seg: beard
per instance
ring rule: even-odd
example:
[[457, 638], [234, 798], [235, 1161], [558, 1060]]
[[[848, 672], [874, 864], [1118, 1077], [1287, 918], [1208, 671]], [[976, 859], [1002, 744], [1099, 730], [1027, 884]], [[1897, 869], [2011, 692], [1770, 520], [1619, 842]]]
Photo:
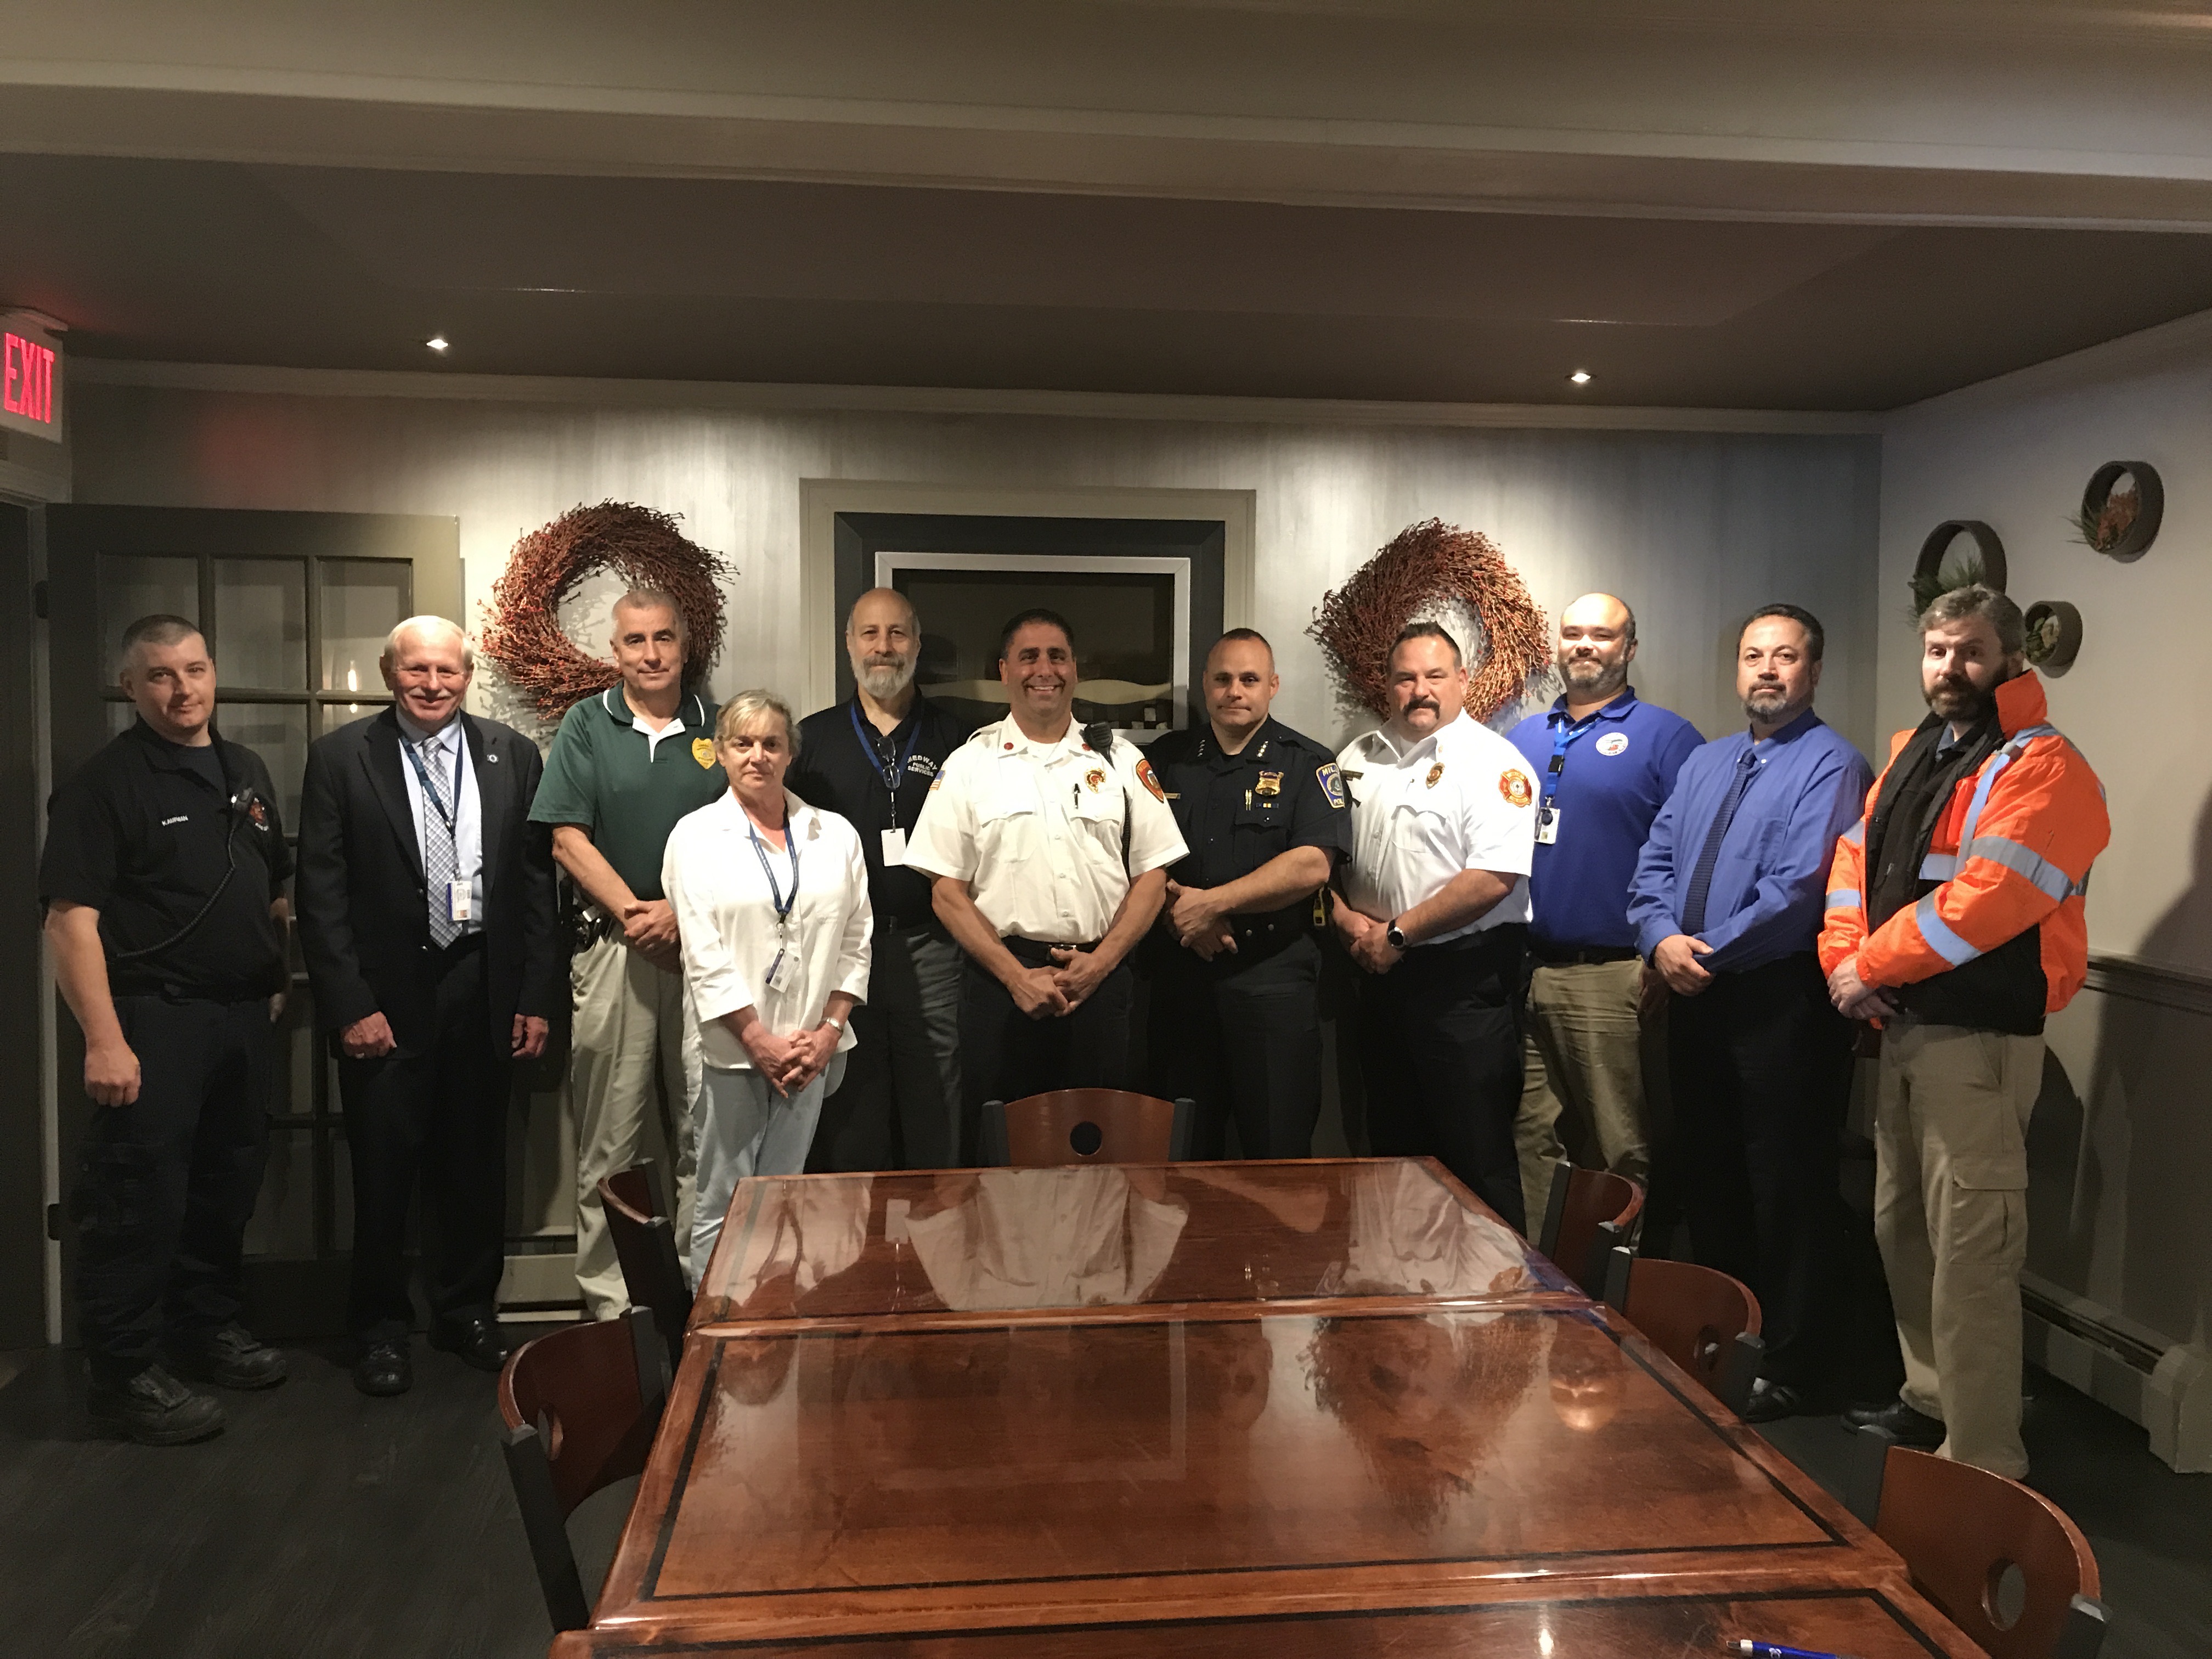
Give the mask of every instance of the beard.
[[895, 662], [856, 658], [851, 662], [856, 680], [871, 696], [882, 700], [896, 696], [903, 692], [915, 678], [919, 659], [903, 659]]
[[1577, 658], [1559, 665], [1559, 672], [1566, 688], [1579, 694], [1616, 691], [1626, 684], [1627, 671], [1626, 663], [1609, 663], [1593, 658]]
[[1770, 721], [1790, 705], [1788, 694], [1781, 687], [1756, 687], [1741, 700], [1746, 716], [1753, 720]]
[[1970, 726], [1980, 723], [1993, 708], [1996, 685], [1978, 689], [1961, 676], [1948, 675], [1939, 679], [1934, 686], [1923, 686], [1923, 698], [1931, 710], [1940, 717], [1955, 724]]

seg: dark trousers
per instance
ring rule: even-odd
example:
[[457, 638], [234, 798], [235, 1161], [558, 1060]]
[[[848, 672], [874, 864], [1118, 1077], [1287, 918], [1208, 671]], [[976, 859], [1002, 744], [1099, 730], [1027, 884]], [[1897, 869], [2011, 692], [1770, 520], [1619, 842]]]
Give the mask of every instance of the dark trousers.
[[1459, 942], [1415, 947], [1385, 975], [1362, 977], [1359, 1002], [1358, 1037], [1370, 1147], [1376, 1156], [1433, 1156], [1510, 1225], [1525, 1231], [1525, 1216], [1514, 1131], [1523, 1075], [1520, 994], [1526, 929], [1505, 923]]
[[276, 1044], [265, 998], [231, 1003], [125, 994], [113, 999], [124, 1036], [140, 1061], [140, 1092], [129, 1106], [91, 1108], [71, 1208], [78, 1231], [76, 1285], [81, 1338], [96, 1381], [121, 1382], [155, 1361], [165, 1336], [212, 1331], [238, 1319], [242, 1305], [240, 1273], [243, 1234], [257, 1201], [265, 1162], [268, 1105], [274, 1077]]
[[1152, 972], [1148, 1021], [1150, 1088], [1160, 1098], [1191, 1098], [1198, 1107], [1192, 1155], [1210, 1159], [1226, 1156], [1226, 1126], [1234, 1118], [1241, 1156], [1252, 1158], [1308, 1158], [1322, 1101], [1322, 1048], [1318, 1006], [1321, 951], [1310, 933], [1261, 960], [1244, 963], [1227, 956], [1208, 963], [1179, 945], [1158, 952]]
[[1832, 1008], [1815, 957], [1804, 952], [1741, 973], [1722, 973], [1697, 997], [1673, 999], [1668, 1013], [1676, 1142], [1661, 1163], [1662, 1177], [1679, 1193], [1697, 1260], [1743, 1280], [1759, 1299], [1767, 1352], [1765, 1374], [1778, 1382], [1825, 1388], [1835, 1380], [1843, 1248], [1838, 1147], [1851, 1082], [1852, 1027]]
[[404, 1337], [413, 1325], [406, 1255], [407, 1220], [419, 1176], [422, 1197], [424, 1291], [434, 1321], [493, 1317], [504, 1260], [504, 1157], [510, 1067], [507, 1047], [493, 1043], [480, 934], [453, 950], [426, 957], [425, 972], [436, 977], [434, 1035], [422, 1050], [337, 1062], [351, 1171], [355, 1212], [349, 1326], [364, 1341]]
[[[1067, 1015], [1033, 1020], [1020, 1011], [1003, 985], [969, 960], [964, 969], [960, 1023], [963, 1106], [960, 1156], [972, 1161], [980, 1145], [981, 1108], [985, 1100], [1011, 1101], [1051, 1090], [1080, 1087], [1126, 1088], [1133, 1086], [1132, 1030], [1133, 976], [1127, 961], [1117, 964], [1087, 1000]], [[1048, 964], [1051, 946], [1009, 937], [1001, 942], [1026, 968]]]
[[868, 1171], [897, 1169], [939, 1169], [953, 1165], [960, 1113], [959, 1023], [965, 957], [940, 928], [878, 927], [866, 998], [853, 1008], [850, 1024], [855, 1037], [838, 1091], [825, 1099], [806, 1164], [809, 1172]]

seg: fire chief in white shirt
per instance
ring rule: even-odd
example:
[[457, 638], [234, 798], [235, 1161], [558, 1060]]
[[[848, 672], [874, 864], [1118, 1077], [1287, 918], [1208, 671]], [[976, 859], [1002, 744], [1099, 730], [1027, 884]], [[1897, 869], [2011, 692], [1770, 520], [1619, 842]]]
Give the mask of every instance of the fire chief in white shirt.
[[1535, 823], [1536, 782], [1517, 750], [1463, 710], [1469, 677], [1455, 640], [1435, 623], [1414, 623], [1402, 631], [1390, 654], [1389, 724], [1347, 744], [1338, 761], [1350, 797], [1355, 847], [1334, 911], [1335, 930], [1364, 976], [1360, 988], [1358, 1046], [1373, 1152], [1382, 1156], [1433, 1155], [1510, 1224], [1526, 1231], [1513, 1131], [1522, 1080], [1519, 1000]]

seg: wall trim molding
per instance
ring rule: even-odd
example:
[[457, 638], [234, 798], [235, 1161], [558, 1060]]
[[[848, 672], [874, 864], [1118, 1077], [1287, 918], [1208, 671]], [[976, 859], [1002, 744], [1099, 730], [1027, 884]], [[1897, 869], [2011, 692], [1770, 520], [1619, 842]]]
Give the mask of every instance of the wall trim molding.
[[1224, 523], [1224, 627], [1251, 626], [1255, 594], [1255, 490], [1085, 486], [1007, 489], [936, 483], [804, 477], [800, 479], [800, 625], [806, 641], [806, 707], [828, 708], [836, 700], [836, 666], [842, 621], [836, 613], [835, 519], [842, 512], [957, 514], [1034, 517], [1217, 520]]
[[2201, 1344], [2173, 1342], [2127, 1316], [2028, 1272], [2021, 1275], [2025, 1358], [2147, 1430], [2150, 1449], [2179, 1473], [2212, 1473], [2212, 1360]]
[[872, 412], [1393, 428], [1442, 428], [1643, 431], [1803, 435], [1872, 435], [1885, 429], [1880, 413], [1532, 404], [1478, 404], [974, 388], [915, 387], [615, 379], [138, 362], [76, 356], [69, 367], [75, 385], [311, 397], [384, 398], [770, 412]]
[[2212, 1015], [2212, 975], [2172, 966], [2120, 953], [2091, 951], [2084, 988], [2103, 994], [2196, 1014]]

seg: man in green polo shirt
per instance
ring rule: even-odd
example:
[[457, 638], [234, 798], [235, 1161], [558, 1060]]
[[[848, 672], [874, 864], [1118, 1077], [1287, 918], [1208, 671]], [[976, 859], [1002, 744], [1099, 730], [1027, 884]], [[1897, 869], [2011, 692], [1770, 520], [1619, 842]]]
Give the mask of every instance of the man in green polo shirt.
[[677, 927], [659, 882], [665, 840], [679, 818], [717, 799], [728, 786], [712, 744], [716, 708], [683, 688], [685, 628], [674, 599], [659, 589], [633, 588], [614, 605], [611, 647], [622, 683], [571, 707], [556, 735], [530, 817], [552, 827], [553, 857], [589, 900], [590, 939], [572, 958], [573, 1027], [570, 1090], [577, 1130], [577, 1278], [588, 1315], [607, 1320], [627, 1310], [625, 1287], [596, 1189], [600, 1178], [638, 1162], [653, 1123], [674, 1173], [673, 1225], [679, 1259], [688, 1255], [695, 1159], [690, 1103], [701, 1080], [698, 1036], [684, 992]]

